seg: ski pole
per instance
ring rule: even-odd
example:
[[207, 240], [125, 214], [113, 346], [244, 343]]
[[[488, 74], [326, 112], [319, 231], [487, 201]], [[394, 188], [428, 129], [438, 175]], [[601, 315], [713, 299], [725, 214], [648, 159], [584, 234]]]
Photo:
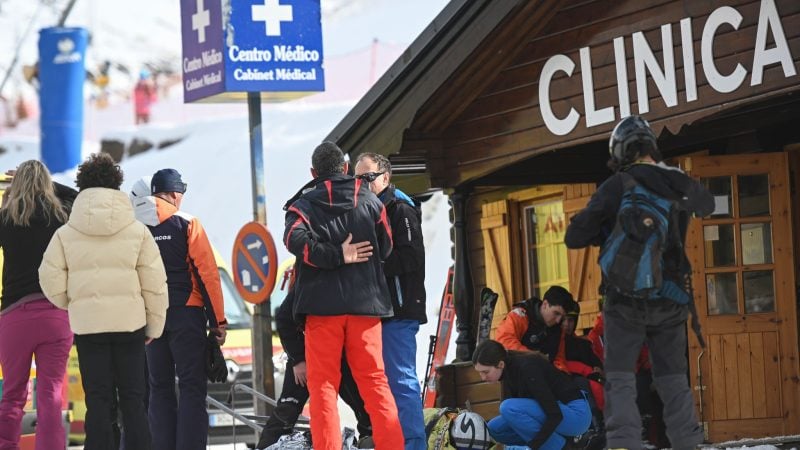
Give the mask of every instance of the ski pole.
[[437, 339], [437, 335], [429, 335], [430, 339], [428, 357], [427, 359], [425, 376], [423, 382], [422, 397], [424, 400], [428, 385], [428, 381], [433, 361], [433, 357], [435, 349]]

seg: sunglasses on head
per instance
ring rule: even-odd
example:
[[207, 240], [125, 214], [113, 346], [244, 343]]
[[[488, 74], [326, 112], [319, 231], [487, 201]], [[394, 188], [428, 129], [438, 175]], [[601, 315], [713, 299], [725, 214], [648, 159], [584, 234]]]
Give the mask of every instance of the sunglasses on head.
[[385, 173], [386, 172], [368, 172], [357, 176], [356, 178], [366, 181], [370, 183], [375, 181], [378, 177]]

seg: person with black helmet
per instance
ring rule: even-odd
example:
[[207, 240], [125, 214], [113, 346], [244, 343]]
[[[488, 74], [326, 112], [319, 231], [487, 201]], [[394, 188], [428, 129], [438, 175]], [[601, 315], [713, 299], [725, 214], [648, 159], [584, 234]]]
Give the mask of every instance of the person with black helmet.
[[677, 205], [669, 220], [670, 230], [677, 230], [663, 251], [663, 279], [679, 287], [685, 302], [674, 301], [666, 295], [655, 299], [632, 298], [610, 288], [605, 275], [600, 289], [604, 296], [606, 402], [605, 411], [608, 448], [642, 448], [641, 421], [636, 403], [635, 364], [643, 343], [648, 343], [653, 364], [654, 383], [664, 403], [664, 418], [672, 447], [678, 450], [694, 448], [703, 441], [703, 433], [696, 418], [693, 399], [686, 375], [688, 367], [686, 355], [687, 338], [685, 325], [692, 305], [690, 277], [691, 269], [683, 245], [691, 215], [705, 216], [714, 211], [714, 198], [704, 186], [677, 168], [665, 165], [656, 137], [646, 120], [638, 116], [628, 116], [618, 123], [612, 133], [609, 145], [610, 156], [609, 167], [616, 173], [599, 187], [584, 210], [573, 217], [566, 231], [565, 244], [573, 249], [596, 245], [605, 251], [605, 245], [615, 228], [623, 197], [630, 185], [629, 180], [648, 191]]

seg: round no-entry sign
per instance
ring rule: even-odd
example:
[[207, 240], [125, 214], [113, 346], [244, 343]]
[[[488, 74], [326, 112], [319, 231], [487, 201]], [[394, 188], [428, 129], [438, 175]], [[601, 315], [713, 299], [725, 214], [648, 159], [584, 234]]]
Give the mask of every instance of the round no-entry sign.
[[244, 225], [238, 233], [234, 243], [232, 264], [235, 285], [238, 291], [246, 301], [256, 304], [265, 302], [269, 297], [275, 285], [278, 266], [276, 249], [274, 241], [266, 226], [257, 222], [251, 222]]

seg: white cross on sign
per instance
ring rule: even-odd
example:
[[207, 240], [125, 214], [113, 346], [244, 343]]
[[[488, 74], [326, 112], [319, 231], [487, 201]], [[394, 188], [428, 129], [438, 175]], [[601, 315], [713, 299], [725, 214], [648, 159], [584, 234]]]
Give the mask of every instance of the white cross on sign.
[[197, 32], [198, 38], [198, 43], [205, 43], [205, 30], [210, 24], [210, 15], [209, 10], [204, 8], [203, 0], [197, 0], [197, 12], [191, 16], [192, 24], [192, 29]]
[[278, 0], [264, 0], [264, 5], [252, 5], [252, 21], [265, 21], [265, 36], [281, 36], [281, 22], [285, 21], [290, 22], [293, 20], [293, 9], [291, 5], [281, 5]]

